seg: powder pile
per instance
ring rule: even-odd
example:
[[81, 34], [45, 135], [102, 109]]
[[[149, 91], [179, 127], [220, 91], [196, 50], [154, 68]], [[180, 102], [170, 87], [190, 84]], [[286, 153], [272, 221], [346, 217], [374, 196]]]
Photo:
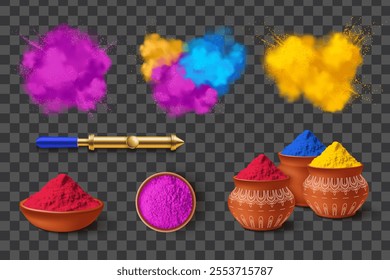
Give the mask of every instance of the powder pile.
[[144, 43], [140, 47], [140, 53], [144, 60], [141, 70], [146, 81], [151, 83], [154, 99], [159, 107], [165, 111], [169, 116], [176, 117], [192, 112], [203, 114], [210, 112], [220, 97], [228, 93], [230, 84], [239, 79], [245, 67], [246, 53], [244, 46], [234, 41], [223, 32], [208, 34], [202, 37], [194, 39], [187, 43], [179, 40], [165, 39], [156, 34], [146, 35]]
[[285, 155], [294, 156], [317, 156], [321, 154], [326, 148], [320, 140], [309, 130], [305, 130], [299, 135], [294, 139], [294, 141], [284, 148], [281, 154]]
[[251, 161], [245, 169], [241, 170], [237, 175], [236, 178], [246, 180], [261, 181], [286, 179], [288, 177], [284, 173], [277, 168], [270, 159], [263, 154], [260, 155]]
[[31, 98], [33, 102], [41, 106], [45, 113], [59, 113], [63, 111], [74, 107], [82, 111], [90, 111], [96, 109], [96, 104], [101, 101], [105, 97], [107, 88], [105, 80], [105, 75], [111, 65], [111, 61], [103, 49], [100, 49], [98, 45], [86, 34], [77, 29], [69, 27], [68, 25], [60, 25], [40, 38], [38, 42], [33, 42], [26, 39], [29, 44], [29, 48], [23, 55], [21, 66], [21, 74], [24, 79], [24, 88]]
[[192, 212], [193, 202], [192, 194], [186, 182], [175, 176], [169, 175], [163, 175], [152, 178], [145, 184], [139, 194], [137, 203], [139, 211], [142, 217], [146, 222], [155, 227], [161, 229], [173, 229], [183, 224], [188, 218]]
[[341, 111], [352, 98], [357, 95], [354, 89], [353, 83], [358, 67], [362, 64], [363, 60], [361, 52], [361, 47], [362, 37], [352, 32], [337, 32], [332, 34], [327, 38], [316, 39], [314, 36], [308, 35], [301, 36], [295, 35], [280, 37], [275, 36], [276, 44], [266, 49], [265, 57], [265, 68], [266, 72], [276, 83], [279, 89], [279, 94], [290, 102], [294, 102], [302, 95], [315, 106], [327, 112], [332, 112]]
[[315, 158], [309, 165], [313, 167], [330, 168], [344, 168], [361, 166], [361, 165], [340, 143], [335, 141], [323, 151], [321, 155]]
[[29, 197], [24, 203], [24, 206], [35, 209], [42, 210], [63, 212], [88, 209], [97, 207], [101, 204], [82, 189], [72, 178], [65, 174], [59, 174], [58, 176], [51, 180], [38, 192]]

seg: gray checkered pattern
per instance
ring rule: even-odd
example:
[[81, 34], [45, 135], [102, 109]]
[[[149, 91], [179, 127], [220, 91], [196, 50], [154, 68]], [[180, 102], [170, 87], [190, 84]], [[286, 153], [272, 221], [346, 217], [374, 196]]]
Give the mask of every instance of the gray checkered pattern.
[[[137, 5], [127, 6], [128, 1], [122, 0], [115, 6], [108, 5], [108, 0], [82, 1], [40, 0], [0, 0], [0, 7], [0, 222], [0, 259], [375, 259], [390, 259], [390, 145], [389, 107], [390, 51], [390, 5], [389, 1], [367, 0], [326, 1], [314, 0], [267, 1], [243, 0], [137, 1]], [[232, 176], [256, 155], [263, 152], [277, 162], [276, 153], [304, 129], [310, 129], [327, 144], [334, 140], [342, 142], [365, 166], [364, 176], [370, 183], [371, 193], [362, 211], [352, 218], [341, 220], [330, 220], [317, 217], [308, 209], [297, 208], [283, 229], [273, 232], [255, 232], [243, 230], [230, 214], [225, 201], [233, 188]], [[219, 26], [231, 27], [236, 40], [246, 45], [248, 65], [244, 76], [234, 85], [213, 114], [198, 116], [191, 114], [178, 119], [170, 119], [158, 110], [140, 73], [141, 60], [137, 51], [146, 33], [157, 32], [164, 36], [189, 40]], [[372, 42], [368, 42], [364, 64], [359, 75], [360, 80], [371, 85], [363, 89], [364, 97], [338, 114], [322, 113], [304, 101], [288, 104], [278, 96], [276, 87], [264, 74], [261, 63], [264, 47], [262, 41], [269, 27], [277, 33], [305, 32], [320, 36], [333, 30], [340, 31], [351, 19], [372, 32]], [[77, 26], [95, 36], [102, 46], [116, 41], [116, 47], [108, 49], [113, 65], [107, 76], [108, 100], [89, 116], [75, 110], [56, 116], [45, 116], [29, 99], [21, 87], [22, 81], [18, 74], [18, 65], [26, 45], [19, 34], [34, 38], [61, 23]], [[19, 211], [18, 203], [41, 187], [60, 172], [68, 173], [90, 193], [106, 202], [106, 206], [98, 221], [85, 230], [67, 234], [47, 233], [29, 224]], [[178, 172], [193, 184], [197, 194], [198, 205], [195, 217], [184, 230], [169, 234], [157, 233], [145, 227], [136, 214], [134, 201], [137, 188], [146, 177], [158, 171]], [[85, 137], [89, 133], [116, 135], [135, 134], [146, 135], [176, 133], [187, 142], [176, 152], [159, 151], [101, 150], [89, 153], [86, 149], [72, 150], [37, 150], [33, 141], [40, 135], [64, 135]]]

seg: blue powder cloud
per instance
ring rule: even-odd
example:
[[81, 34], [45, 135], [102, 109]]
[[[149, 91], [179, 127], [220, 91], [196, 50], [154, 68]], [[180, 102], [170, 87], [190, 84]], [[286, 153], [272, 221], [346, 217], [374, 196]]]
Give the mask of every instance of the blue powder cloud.
[[246, 60], [246, 55], [245, 46], [228, 39], [226, 35], [220, 34], [209, 34], [201, 38], [197, 38], [190, 41], [186, 46], [185, 53], [179, 61], [179, 65], [185, 68], [186, 72], [186, 78], [190, 78], [197, 86], [204, 85], [208, 85], [217, 90], [219, 96], [222, 96], [227, 93], [229, 89], [229, 85], [239, 78], [244, 71]]

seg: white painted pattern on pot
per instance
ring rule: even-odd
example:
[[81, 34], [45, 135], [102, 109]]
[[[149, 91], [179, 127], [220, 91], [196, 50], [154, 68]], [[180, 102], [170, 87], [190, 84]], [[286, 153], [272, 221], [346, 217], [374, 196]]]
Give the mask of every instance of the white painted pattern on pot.
[[337, 216], [337, 204], [334, 203], [332, 206], [332, 214], [333, 216]]
[[271, 215], [270, 217], [269, 215], [268, 221], [267, 228], [271, 228], [273, 224], [274, 217]]
[[[327, 198], [328, 202], [324, 202], [320, 206], [315, 200], [313, 204], [310, 199], [311, 195], [306, 195], [308, 199], [307, 200], [308, 205], [311, 209], [315, 210], [318, 214], [327, 216], [331, 217], [332, 216], [336, 217], [341, 215], [342, 216], [351, 216], [359, 210], [362, 206], [364, 204], [367, 194], [366, 192], [361, 195], [354, 198], [358, 199], [359, 202], [360, 199], [359, 205], [356, 200], [352, 203], [351, 203], [344, 202], [339, 209], [338, 206], [336, 203], [331, 203], [335, 201]], [[349, 197], [345, 197], [346, 200]]]
[[355, 209], [356, 203], [357, 202], [353, 202], [353, 204], [351, 206], [350, 210], [348, 211], [348, 215], [352, 214], [354, 209]]
[[338, 192], [343, 192], [346, 194], [351, 191], [355, 191], [357, 193], [360, 189], [364, 188], [368, 188], [367, 182], [362, 175], [353, 176], [349, 177], [341, 178], [327, 178], [309, 175], [303, 184], [304, 189], [310, 189], [314, 192], [319, 191], [325, 193], [330, 192], [334, 194]]
[[278, 226], [281, 222], [283, 218], [283, 216], [281, 213], [278, 217], [276, 223], [275, 221], [275, 226]]
[[284, 205], [286, 202], [295, 200], [291, 191], [286, 187], [281, 188], [273, 190], [251, 190], [239, 188], [235, 188], [230, 195], [229, 199], [237, 201], [240, 205], [245, 203], [252, 207], [253, 205], [257, 205], [261, 207], [265, 205], [269, 205], [272, 207], [278, 203]]
[[263, 216], [259, 216], [258, 220], [259, 224], [259, 228], [263, 228], [264, 226]]
[[246, 223], [246, 219], [244, 215], [240, 215], [241, 219], [243, 225], [248, 226], [247, 221]]
[[323, 207], [324, 213], [325, 215], [329, 215], [328, 206], [326, 203], [323, 203]]
[[290, 211], [285, 215], [281, 214], [276, 218], [276, 221], [274, 216], [269, 216], [268, 219], [261, 216], [258, 217], [257, 221], [255, 221], [255, 217], [251, 215], [245, 216], [247, 215], [241, 214], [239, 217], [238, 222], [244, 227], [256, 230], [273, 229], [277, 228], [283, 225], [287, 220], [290, 216], [293, 210], [292, 206]]

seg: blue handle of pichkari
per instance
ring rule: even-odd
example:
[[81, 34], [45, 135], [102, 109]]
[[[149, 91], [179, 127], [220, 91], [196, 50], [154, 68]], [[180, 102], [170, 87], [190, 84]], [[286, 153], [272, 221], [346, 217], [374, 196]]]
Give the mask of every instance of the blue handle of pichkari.
[[36, 146], [40, 148], [77, 148], [78, 146], [78, 138], [76, 137], [52, 137], [48, 136], [46, 137], [41, 137], [37, 138], [36, 142]]

